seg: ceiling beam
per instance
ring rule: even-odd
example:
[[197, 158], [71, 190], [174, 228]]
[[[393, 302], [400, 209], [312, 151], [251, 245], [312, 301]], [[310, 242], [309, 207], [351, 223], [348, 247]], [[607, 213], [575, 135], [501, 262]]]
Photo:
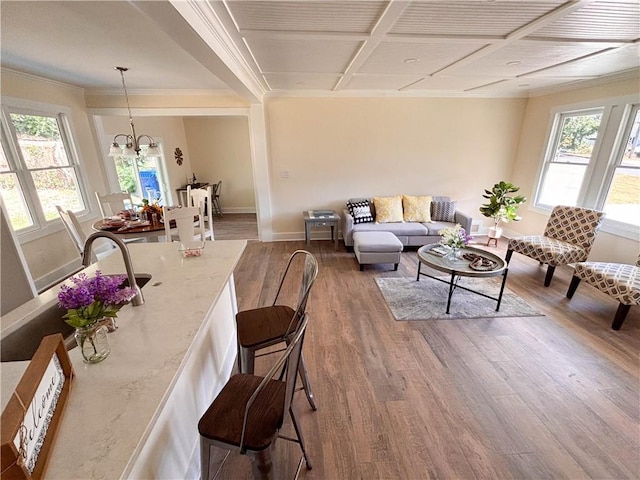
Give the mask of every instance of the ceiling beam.
[[345, 70], [343, 75], [334, 86], [333, 91], [337, 91], [343, 89], [351, 80], [356, 72], [357, 73], [367, 59], [384, 39], [388, 31], [392, 27], [410, 3], [405, 0], [390, 0], [386, 8], [378, 20], [370, 33], [369, 37], [360, 47]]
[[191, 1], [182, 1], [158, 2], [154, 1], [130, 1], [132, 5], [152, 20], [189, 54], [215, 75], [231, 89], [252, 103], [261, 103], [265, 92], [264, 88], [235, 46], [221, 23], [216, 21], [215, 15], [208, 11], [203, 11], [202, 7], [207, 7], [208, 3]]

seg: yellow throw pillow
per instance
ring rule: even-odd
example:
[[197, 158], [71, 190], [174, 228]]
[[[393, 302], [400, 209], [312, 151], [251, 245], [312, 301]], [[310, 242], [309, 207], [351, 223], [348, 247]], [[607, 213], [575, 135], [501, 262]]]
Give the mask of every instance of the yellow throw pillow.
[[403, 207], [403, 217], [405, 222], [419, 222], [423, 223], [431, 221], [430, 209], [432, 198], [431, 196], [411, 196], [403, 195], [402, 199]]
[[381, 223], [403, 222], [402, 197], [401, 195], [390, 197], [375, 197], [373, 198], [376, 214], [376, 222]]

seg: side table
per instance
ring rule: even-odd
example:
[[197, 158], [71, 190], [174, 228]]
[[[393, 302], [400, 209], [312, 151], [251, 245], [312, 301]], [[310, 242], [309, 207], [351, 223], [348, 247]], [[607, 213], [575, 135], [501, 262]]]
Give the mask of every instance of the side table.
[[310, 229], [314, 227], [320, 227], [327, 226], [331, 228], [331, 240], [334, 241], [336, 251], [338, 248], [338, 236], [337, 231], [340, 219], [340, 216], [335, 211], [329, 210], [310, 210], [303, 212], [303, 216], [305, 225], [305, 241], [308, 246], [310, 243]]

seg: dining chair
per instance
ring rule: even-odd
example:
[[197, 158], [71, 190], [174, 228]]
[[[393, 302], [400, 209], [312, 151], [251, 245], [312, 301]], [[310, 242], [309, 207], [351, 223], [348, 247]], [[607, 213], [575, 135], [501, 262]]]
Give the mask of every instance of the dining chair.
[[539, 261], [540, 265], [547, 264], [548, 266], [544, 282], [545, 288], [550, 285], [556, 266], [586, 261], [604, 216], [603, 212], [585, 208], [569, 206], [555, 206], [552, 211], [543, 235], [522, 236], [510, 238], [505, 259], [508, 264], [514, 251]]
[[193, 189], [188, 184], [187, 189], [188, 206], [199, 206], [203, 214], [205, 234], [205, 238], [209, 238], [210, 240], [214, 240], [213, 219], [212, 213], [213, 207], [213, 201], [212, 186], [208, 186], [204, 188]]
[[[316, 258], [310, 253], [304, 250], [297, 250], [290, 257], [280, 281], [275, 297], [271, 305], [237, 312], [236, 318], [238, 349], [238, 365], [241, 373], [254, 373], [255, 358], [275, 353], [280, 350], [259, 354], [256, 352], [281, 343], [289, 343], [292, 335], [306, 311], [306, 307], [310, 292], [318, 273], [318, 264]], [[308, 377], [304, 356], [301, 355], [299, 369], [302, 385], [309, 403], [313, 410], [317, 409], [315, 400]], [[290, 305], [284, 304], [286, 300]]]
[[605, 293], [619, 302], [612, 324], [612, 330], [620, 329], [632, 305], [640, 305], [640, 256], [637, 257], [635, 265], [605, 262], [580, 262], [575, 265], [574, 273], [566, 295], [571, 300], [582, 279], [597, 289]]
[[[98, 192], [95, 192], [102, 218], [107, 218], [118, 215], [119, 212], [133, 208], [134, 204], [130, 193], [126, 192], [119, 192], [102, 195]], [[131, 243], [141, 241], [146, 241], [146, 238], [142, 237], [134, 237], [132, 238], [127, 238], [122, 240], [126, 243]]]
[[205, 239], [201, 221], [202, 215], [200, 207], [191, 207], [169, 208], [165, 206], [163, 209], [163, 218], [165, 230], [165, 234], [167, 241], [171, 241], [174, 232], [171, 223], [174, 222], [178, 240], [181, 244], [180, 249], [194, 249], [203, 247]]
[[95, 192], [102, 218], [106, 218], [117, 215], [119, 212], [133, 208], [134, 204], [130, 193], [122, 192], [113, 193], [102, 195], [98, 192]]
[[[57, 205], [54, 207], [56, 208], [64, 226], [67, 232], [71, 238], [81, 257], [83, 256], [84, 248], [86, 237], [76, 216], [72, 210], [64, 210], [61, 206]], [[91, 263], [97, 261], [95, 254], [91, 253]]]
[[[296, 478], [305, 460], [307, 469], [311, 469], [312, 465], [306, 451], [302, 432], [293, 408], [292, 402], [297, 380], [297, 366], [300, 359], [308, 318], [306, 313], [293, 331], [289, 344], [280, 357], [264, 377], [243, 373], [233, 375], [199, 420], [198, 429], [200, 436], [201, 480], [210, 480], [210, 447], [215, 446], [250, 456], [254, 478], [283, 478], [282, 472], [275, 473], [271, 455], [275, 441], [280, 438], [297, 443], [303, 451], [296, 470]], [[288, 411], [296, 434], [295, 438], [279, 435]]]
[[223, 217], [222, 210], [220, 204], [220, 197], [222, 184], [222, 180], [221, 180], [214, 186], [213, 195], [213, 202], [212, 202], [215, 212], [216, 216]]

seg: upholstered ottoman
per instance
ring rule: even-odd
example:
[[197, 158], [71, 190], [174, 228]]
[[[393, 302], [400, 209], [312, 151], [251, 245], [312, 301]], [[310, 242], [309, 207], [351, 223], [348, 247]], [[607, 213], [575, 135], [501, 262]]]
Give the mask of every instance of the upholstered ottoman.
[[364, 264], [394, 263], [394, 270], [397, 270], [403, 248], [402, 242], [392, 233], [383, 231], [377, 232], [354, 232], [353, 237], [353, 248], [362, 272]]

